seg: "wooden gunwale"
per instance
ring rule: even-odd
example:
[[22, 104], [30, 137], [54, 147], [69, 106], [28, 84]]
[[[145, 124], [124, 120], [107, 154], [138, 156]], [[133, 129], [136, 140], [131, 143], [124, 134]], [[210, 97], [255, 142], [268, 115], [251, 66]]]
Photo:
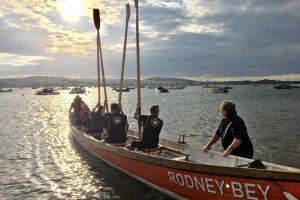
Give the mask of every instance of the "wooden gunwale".
[[247, 168], [230, 167], [210, 165], [190, 162], [180, 161], [149, 155], [136, 151], [131, 151], [124, 148], [116, 147], [100, 141], [82, 132], [77, 130], [72, 126], [73, 133], [75, 138], [84, 140], [84, 141], [102, 149], [108, 152], [132, 159], [138, 161], [172, 169], [188, 171], [189, 172], [203, 173], [213, 175], [221, 176], [242, 178], [275, 181], [295, 182], [300, 181], [300, 171], [295, 171], [291, 172], [287, 171], [281, 171]]

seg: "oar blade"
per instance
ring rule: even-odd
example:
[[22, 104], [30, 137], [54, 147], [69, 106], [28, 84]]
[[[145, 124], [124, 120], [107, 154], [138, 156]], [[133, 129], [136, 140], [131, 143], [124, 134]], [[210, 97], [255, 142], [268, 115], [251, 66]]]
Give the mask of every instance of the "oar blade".
[[100, 14], [99, 9], [94, 8], [93, 11], [93, 17], [95, 26], [98, 31], [100, 28]]
[[126, 20], [128, 23], [130, 16], [130, 5], [128, 2], [126, 5]]

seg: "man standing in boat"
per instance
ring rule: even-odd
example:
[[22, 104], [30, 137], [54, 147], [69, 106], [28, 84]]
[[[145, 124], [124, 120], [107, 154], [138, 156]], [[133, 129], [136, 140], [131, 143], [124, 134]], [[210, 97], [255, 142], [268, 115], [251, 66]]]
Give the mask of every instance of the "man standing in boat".
[[223, 156], [226, 157], [229, 155], [233, 155], [248, 158], [253, 158], [253, 146], [248, 134], [247, 129], [243, 120], [237, 114], [234, 102], [224, 100], [221, 104], [220, 108], [221, 112], [223, 118], [218, 129], [214, 134], [206, 146], [203, 147], [203, 151], [206, 152], [211, 149], [211, 146], [217, 142], [221, 138], [222, 145], [224, 149]]
[[159, 111], [159, 106], [157, 105], [154, 105], [150, 106], [150, 115], [138, 115], [140, 106], [138, 106], [135, 111], [134, 117], [143, 128], [142, 139], [137, 141], [133, 141], [130, 146], [129, 149], [136, 149], [134, 148], [141, 149], [148, 149], [155, 148], [158, 146], [159, 140], [159, 136], [161, 129], [163, 126], [163, 122], [159, 117], [158, 119]]
[[[127, 120], [127, 116], [121, 112], [120, 113], [119, 105], [116, 103], [112, 103], [111, 106], [111, 113], [108, 114], [104, 121], [104, 129], [105, 141], [109, 143], [124, 143], [126, 142], [127, 132], [129, 128], [129, 126]], [[106, 109], [102, 109], [102, 116], [104, 116], [104, 110]]]

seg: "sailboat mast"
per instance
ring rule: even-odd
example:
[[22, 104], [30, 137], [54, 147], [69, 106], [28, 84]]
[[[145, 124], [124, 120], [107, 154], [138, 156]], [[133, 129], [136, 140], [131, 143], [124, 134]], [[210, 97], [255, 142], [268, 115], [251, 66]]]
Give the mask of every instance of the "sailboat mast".
[[46, 88], [48, 84], [47, 77], [47, 72], [46, 75], [46, 86], [45, 86]]
[[63, 82], [63, 69], [62, 72], [62, 87], [61, 85], [62, 89], [64, 87]]

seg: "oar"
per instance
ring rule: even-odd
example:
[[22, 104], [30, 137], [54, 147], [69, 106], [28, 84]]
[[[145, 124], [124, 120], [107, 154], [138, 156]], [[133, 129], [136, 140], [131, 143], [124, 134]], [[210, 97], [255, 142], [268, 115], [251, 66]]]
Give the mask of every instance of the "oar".
[[123, 84], [124, 74], [125, 62], [126, 52], [127, 38], [128, 28], [128, 24], [130, 16], [130, 6], [128, 2], [126, 5], [126, 21], [125, 34], [123, 50], [122, 66], [121, 71], [121, 77], [119, 91], [119, 102], [118, 100], [120, 110], [122, 111], [121, 101], [122, 99], [122, 92]]
[[[97, 41], [98, 41], [98, 45], [100, 53], [101, 67], [102, 77], [104, 90], [105, 104], [106, 105], [104, 105], [107, 112], [108, 112], [107, 94], [106, 89], [106, 84], [105, 79], [104, 68], [103, 61], [102, 52], [101, 45], [100, 34], [98, 30], [99, 36], [99, 37]], [[100, 12], [99, 14], [99, 30], [100, 28]]]
[[93, 17], [95, 26], [97, 30], [97, 70], [98, 86], [98, 104], [101, 105], [100, 86], [100, 74], [99, 57], [99, 43], [100, 37], [99, 33], [100, 25], [100, 18], [99, 9], [93, 9]]
[[[136, 48], [137, 52], [136, 56], [137, 62], [137, 101], [138, 115], [141, 115], [141, 96], [140, 79], [140, 59], [139, 42], [139, 17], [138, 4], [138, 0], [134, 0], [135, 4], [136, 12]], [[139, 123], [138, 128], [138, 135], [140, 139], [141, 137], [141, 127]]]

